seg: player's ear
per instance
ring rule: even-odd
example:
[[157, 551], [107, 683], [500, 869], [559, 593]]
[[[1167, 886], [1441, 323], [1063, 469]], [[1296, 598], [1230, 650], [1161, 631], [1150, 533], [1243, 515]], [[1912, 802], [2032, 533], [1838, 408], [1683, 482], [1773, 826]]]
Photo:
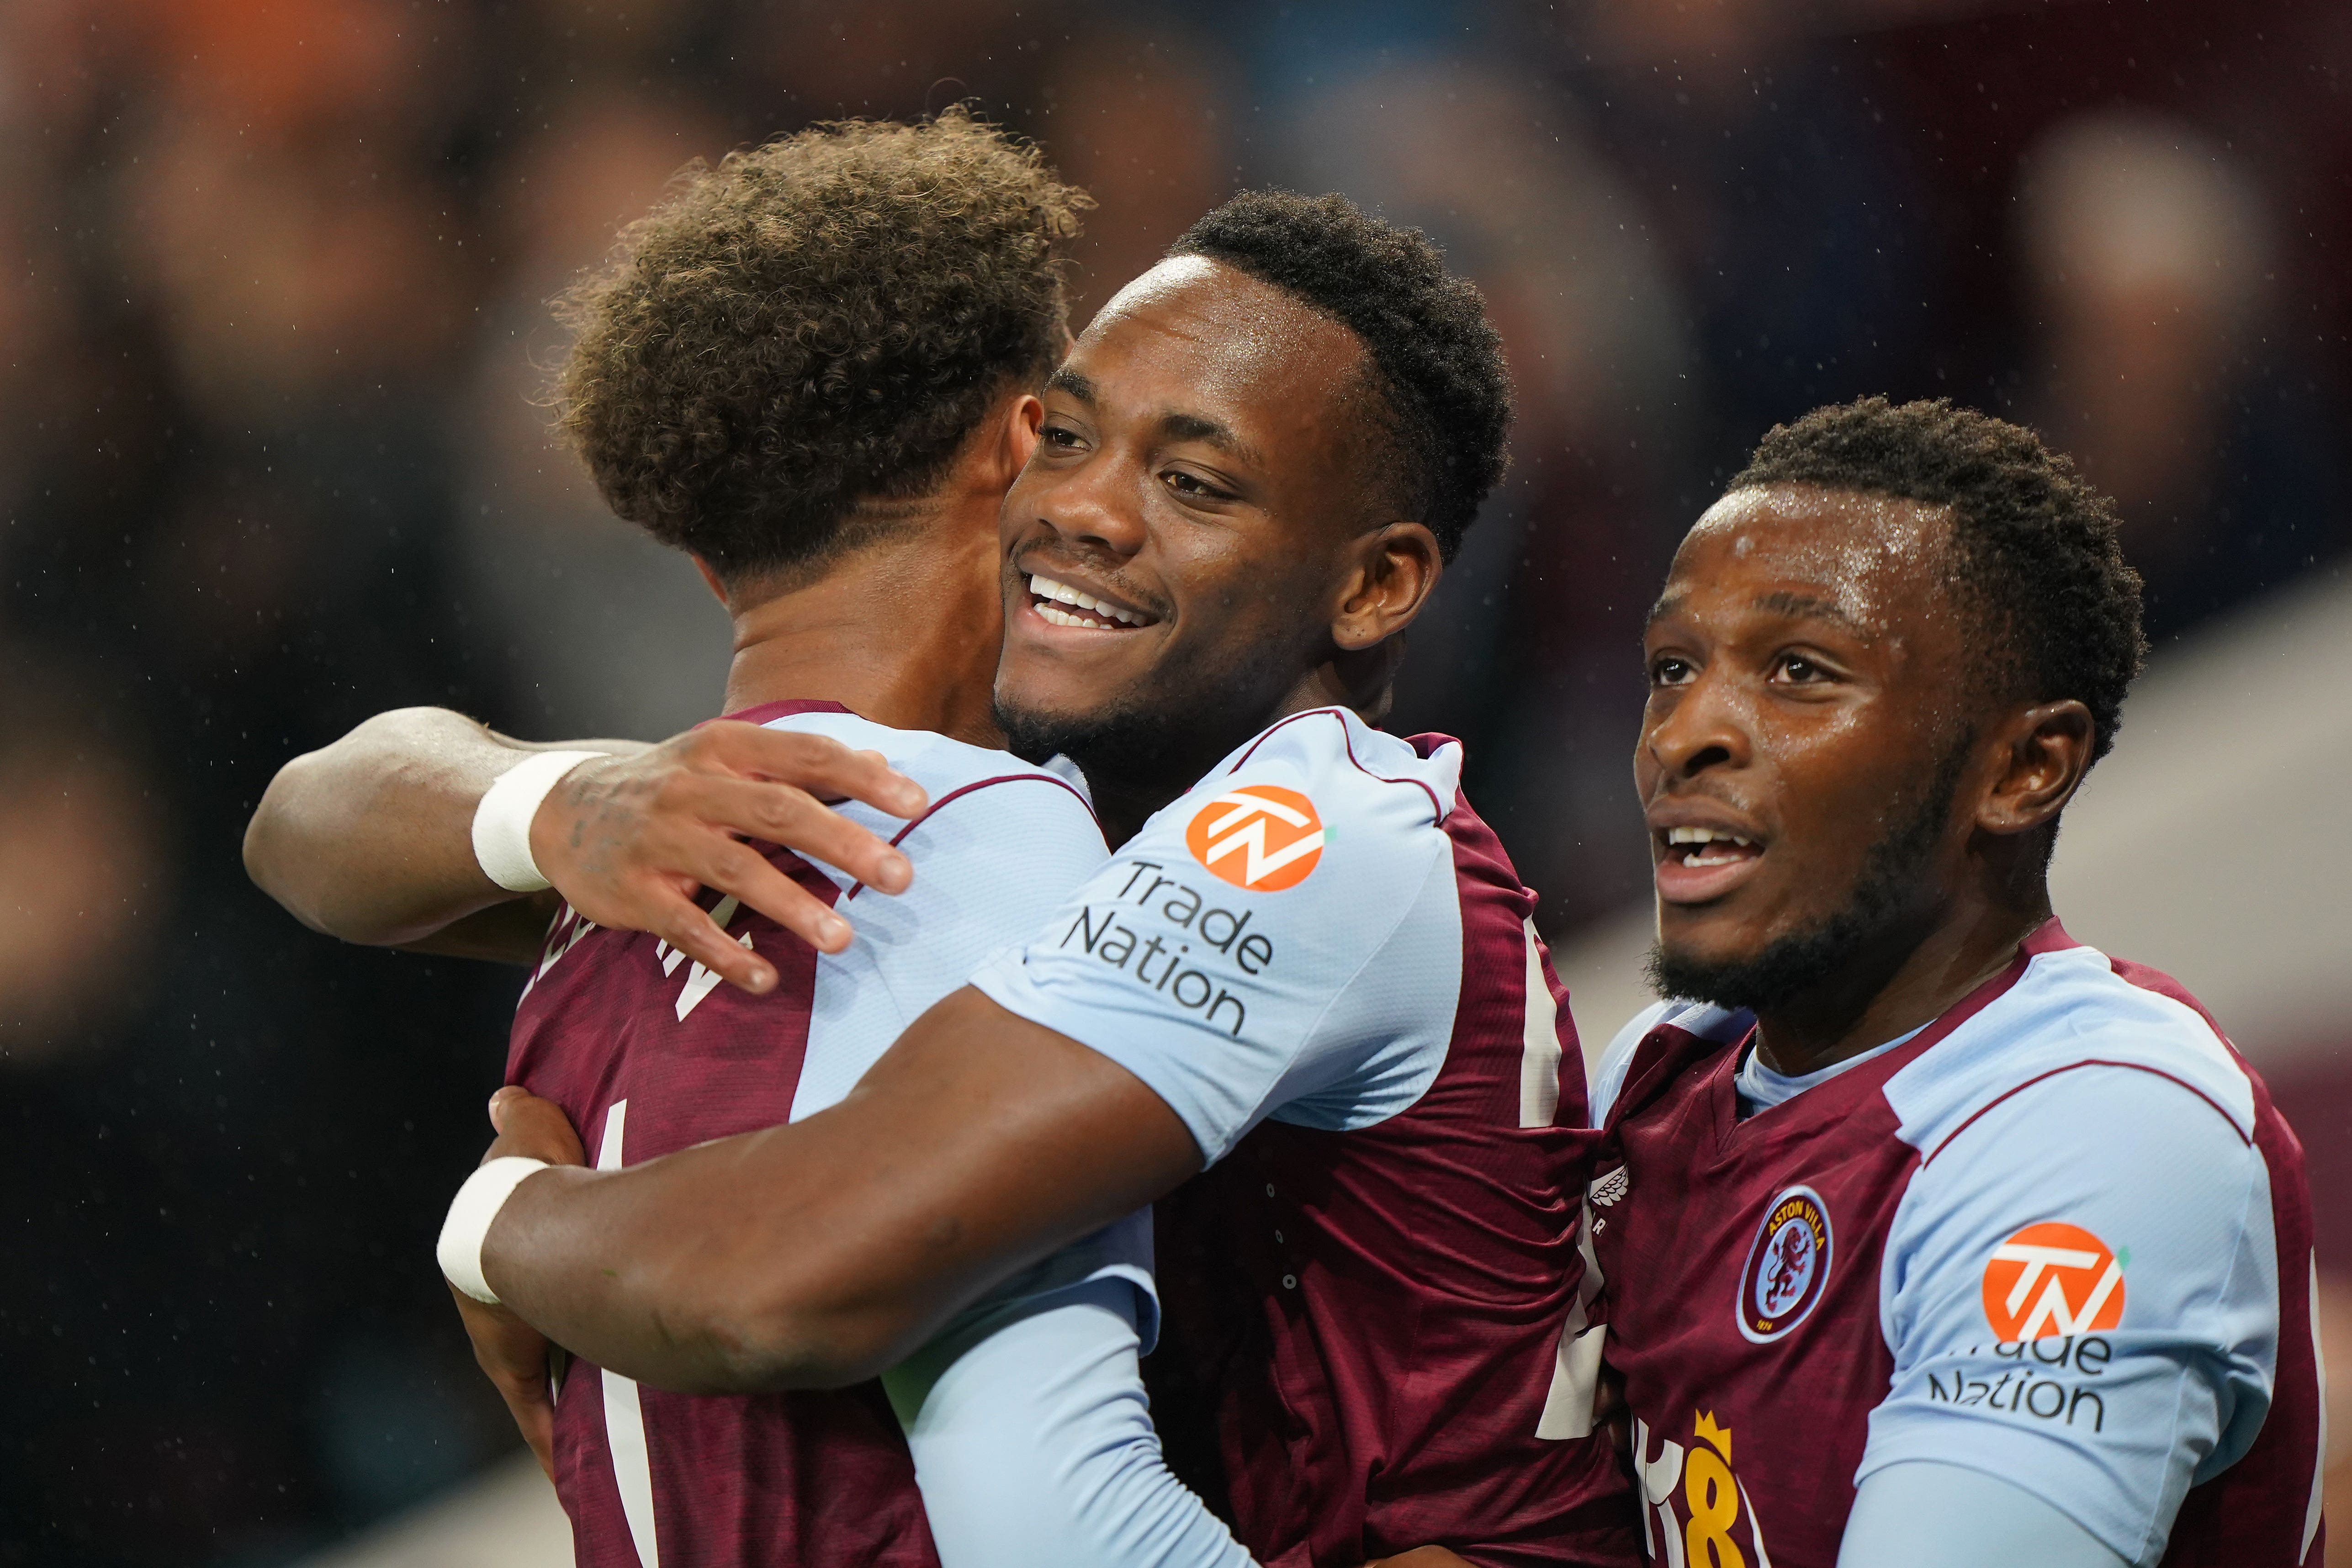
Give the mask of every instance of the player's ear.
[[1001, 478], [1001, 488], [1009, 489], [1028, 461], [1038, 442], [1044, 409], [1042, 402], [1034, 395], [1024, 394], [1013, 399], [998, 428], [992, 480]]
[[2084, 703], [2071, 699], [2026, 708], [2012, 714], [2000, 731], [2002, 763], [1977, 812], [1977, 825], [1986, 832], [2006, 836], [2028, 832], [2053, 820], [2068, 802], [2091, 763], [2096, 726]]
[[1342, 595], [1332, 624], [1332, 637], [1341, 650], [1353, 653], [1382, 643], [1403, 630], [1420, 613], [1443, 572], [1443, 553], [1432, 531], [1423, 523], [1398, 521], [1370, 531], [1352, 541]]

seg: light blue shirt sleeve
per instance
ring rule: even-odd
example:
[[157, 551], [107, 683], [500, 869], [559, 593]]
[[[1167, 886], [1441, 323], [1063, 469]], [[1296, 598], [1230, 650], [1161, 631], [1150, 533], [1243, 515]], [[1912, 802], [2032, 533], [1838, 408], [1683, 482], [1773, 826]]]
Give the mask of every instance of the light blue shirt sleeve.
[[2126, 1568], [2125, 1560], [2075, 1521], [2037, 1496], [2008, 1481], [1951, 1464], [1911, 1460], [1874, 1471], [1858, 1490], [1842, 1541], [1836, 1568], [1995, 1568], [2003, 1564], [2030, 1564], [2033, 1568]]
[[2129, 1563], [2157, 1563], [2186, 1489], [2222, 1471], [2250, 1447], [2268, 1410], [2275, 1371], [2278, 1284], [2267, 1166], [2238, 1125], [2203, 1095], [2157, 1071], [2087, 1065], [2059, 1072], [1992, 1102], [1926, 1154], [1895, 1215], [1883, 1268], [1880, 1317], [1895, 1364], [1888, 1395], [1874, 1414], [1857, 1483], [1909, 1461], [1950, 1463], [2010, 1483], [2063, 1512]]
[[1317, 712], [1272, 730], [1235, 765], [1219, 771], [1156, 816], [1027, 942], [990, 961], [971, 982], [1003, 1007], [1097, 1049], [1133, 1072], [1177, 1112], [1212, 1163], [1265, 1117], [1331, 1131], [1368, 1127], [1412, 1105], [1443, 1066], [1460, 992], [1462, 957], [1460, 898], [1443, 813], [1452, 805], [1454, 757], [1428, 761], [1349, 716]]
[[942, 1568], [1026, 1568], [1042, 1563], [1075, 1568], [1248, 1568], [1253, 1560], [1202, 1502], [1167, 1470], [1150, 1418], [1139, 1369], [1134, 1294], [1119, 1281], [1097, 1279], [978, 1315], [929, 1344], [883, 1379], [908, 1441]]
[[[932, 794], [932, 808], [908, 825], [849, 802], [843, 812], [900, 845], [915, 866], [915, 881], [896, 898], [853, 888], [835, 876], [856, 935], [848, 951], [819, 959], [811, 1033], [824, 1047], [810, 1053], [794, 1101], [795, 1118], [836, 1102], [913, 1018], [960, 985], [989, 953], [1025, 938], [1105, 861], [1105, 844], [1086, 799], [1067, 783], [1004, 757], [919, 732], [890, 731], [845, 715], [809, 715], [786, 722], [883, 752]], [[918, 1476], [932, 1519], [964, 1519], [960, 1562], [1016, 1561], [1034, 1521], [974, 1510], [977, 1502], [1022, 1498], [1074, 1530], [1101, 1524], [1084, 1510], [1142, 1492], [1143, 1460], [1110, 1440], [1159, 1452], [1140, 1395], [1101, 1371], [1077, 1382], [1038, 1374], [1034, 1345], [1055, 1325], [1089, 1329], [1073, 1341], [1086, 1365], [1116, 1370], [1117, 1354], [1096, 1342], [1108, 1332], [1097, 1319], [1055, 1304], [1114, 1300], [1128, 1370], [1157, 1336], [1158, 1305], [1152, 1271], [1150, 1214], [1146, 1209], [1069, 1245], [1008, 1279], [959, 1317], [911, 1364], [959, 1367], [944, 1398], [986, 1382], [991, 1368], [1008, 1368], [1006, 1387], [1029, 1375], [1031, 1405], [971, 1395], [953, 1430], [962, 1440], [932, 1445]], [[1110, 1490], [1066, 1491], [1081, 1477], [1116, 1480]], [[1049, 1424], [1035, 1419], [1047, 1389], [1061, 1400]], [[1171, 1563], [1217, 1561], [1197, 1553], [1165, 1558]], [[1005, 1324], [1021, 1325], [999, 1344], [990, 1335]]]

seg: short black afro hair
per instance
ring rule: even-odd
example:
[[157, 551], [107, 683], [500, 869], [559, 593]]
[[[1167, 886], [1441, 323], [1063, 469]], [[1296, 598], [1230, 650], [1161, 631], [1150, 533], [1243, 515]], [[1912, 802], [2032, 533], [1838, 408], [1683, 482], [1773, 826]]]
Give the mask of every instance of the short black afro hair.
[[2037, 702], [2074, 699], [2085, 703], [2095, 724], [2094, 761], [2111, 748], [2126, 693], [2145, 658], [2141, 579], [2122, 557], [2115, 504], [2084, 481], [2066, 457], [2051, 451], [2033, 431], [1940, 399], [1897, 405], [1876, 397], [1819, 409], [1768, 433], [1728, 489], [1800, 483], [1889, 496], [1950, 509], [1958, 586], [1975, 602], [1987, 625], [1985, 672], [2007, 694]]
[[1426, 235], [1374, 219], [1339, 194], [1309, 198], [1282, 190], [1242, 192], [1199, 220], [1169, 248], [1169, 257], [1199, 256], [1229, 266], [1284, 290], [1349, 328], [1365, 344], [1394, 448], [1390, 499], [1409, 517], [1428, 526], [1449, 560], [1506, 468], [1513, 390], [1500, 344], [1475, 286], [1445, 271], [1442, 252]]
[[1039, 152], [956, 106], [919, 123], [856, 121], [826, 123], [686, 172], [661, 205], [626, 228], [614, 255], [558, 301], [559, 314], [578, 334], [554, 387], [560, 422], [614, 511], [667, 543], [700, 556], [730, 582], [815, 562], [869, 535], [851, 523], [861, 503], [918, 498], [933, 487], [983, 416], [1010, 389], [1036, 387], [1059, 358], [1066, 334], [1062, 247], [1090, 199], [1059, 179]]

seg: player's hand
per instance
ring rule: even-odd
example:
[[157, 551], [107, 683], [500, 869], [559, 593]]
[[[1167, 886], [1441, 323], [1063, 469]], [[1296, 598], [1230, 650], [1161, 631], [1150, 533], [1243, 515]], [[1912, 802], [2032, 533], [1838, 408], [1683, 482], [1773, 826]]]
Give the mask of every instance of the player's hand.
[[[552, 1480], [553, 1394], [551, 1378], [563, 1352], [531, 1326], [506, 1308], [482, 1302], [452, 1286], [451, 1289], [479, 1365], [502, 1397], [527, 1443]], [[585, 1164], [584, 1150], [573, 1127], [559, 1106], [518, 1086], [507, 1086], [492, 1096], [488, 1113], [497, 1136], [483, 1161], [519, 1154], [566, 1166]]]
[[473, 1347], [476, 1361], [500, 1394], [528, 1445], [551, 1481], [554, 1478], [552, 1453], [553, 1391], [551, 1382], [551, 1354], [560, 1354], [538, 1331], [504, 1307], [482, 1303], [453, 1285], [449, 1288]]
[[541, 1160], [553, 1165], [585, 1165], [584, 1147], [564, 1111], [555, 1102], [534, 1095], [520, 1086], [509, 1085], [497, 1090], [488, 1102], [489, 1117], [497, 1137], [483, 1157], [483, 1163], [499, 1157], [521, 1156]]
[[903, 892], [913, 874], [905, 856], [825, 804], [853, 798], [895, 816], [913, 817], [928, 804], [920, 786], [889, 768], [878, 753], [853, 750], [827, 737], [720, 720], [638, 753], [588, 762], [571, 771], [543, 800], [530, 826], [530, 850], [543, 875], [582, 917], [601, 926], [653, 933], [730, 983], [761, 994], [778, 984], [773, 963], [726, 935], [693, 900], [702, 887], [727, 892], [825, 952], [838, 952], [851, 941], [850, 924], [741, 841], [748, 838], [777, 844], [885, 893]]

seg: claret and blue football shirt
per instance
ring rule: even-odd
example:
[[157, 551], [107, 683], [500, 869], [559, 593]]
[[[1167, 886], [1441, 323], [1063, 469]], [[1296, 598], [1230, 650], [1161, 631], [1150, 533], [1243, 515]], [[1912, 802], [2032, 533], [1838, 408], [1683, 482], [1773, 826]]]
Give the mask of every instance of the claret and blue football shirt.
[[[519, 1008], [510, 1042], [509, 1079], [563, 1106], [599, 1167], [629, 1165], [705, 1141], [794, 1121], [837, 1102], [906, 1027], [997, 947], [1020, 939], [1102, 864], [1106, 847], [1078, 780], [940, 735], [885, 728], [826, 702], [777, 702], [734, 716], [877, 751], [929, 791], [929, 809], [908, 824], [850, 802], [843, 813], [901, 846], [917, 869], [907, 893], [886, 899], [778, 847], [768, 858], [805, 889], [852, 917], [857, 936], [844, 953], [823, 955], [730, 897], [710, 910], [720, 927], [777, 964], [781, 984], [767, 996], [748, 995], [649, 934], [600, 928], [564, 910]], [[987, 1561], [945, 1521], [936, 1545], [900, 1422], [878, 1385], [737, 1396], [696, 1396], [643, 1388], [617, 1373], [574, 1362], [555, 1403], [555, 1480], [583, 1568], [748, 1568], [772, 1563], [852, 1563], [898, 1568]], [[1148, 1215], [1137, 1215], [1024, 1271], [975, 1312], [1017, 1300], [1045, 1300], [1090, 1279], [1123, 1293], [1145, 1344], [1155, 1332]], [[1239, 1557], [1222, 1528], [1194, 1507], [1185, 1539], [1208, 1538], [1197, 1563]], [[1062, 1460], [1044, 1440], [1024, 1452], [1040, 1465]], [[1045, 1538], [1051, 1521], [1035, 1517], [1031, 1538]]]
[[1927, 1460], [1997, 1478], [2050, 1504], [2127, 1563], [2215, 1568], [2291, 1568], [2318, 1560], [2321, 1418], [2310, 1215], [2300, 1148], [2259, 1079], [2195, 1001], [2166, 976], [2074, 942], [2053, 920], [2005, 971], [1913, 1037], [1827, 1073], [1772, 1084], [1742, 1066], [1754, 1048], [1750, 1016], [1692, 1004], [1659, 1004], [1617, 1037], [1596, 1076], [1596, 1105], [1622, 1157], [1591, 1191], [1592, 1246], [1605, 1279], [1607, 1360], [1625, 1376], [1652, 1562], [1832, 1568], [1858, 1485], [1893, 1465]]
[[1461, 746], [1442, 737], [1397, 738], [1330, 708], [1283, 719], [1237, 750], [1118, 849], [1028, 942], [992, 959], [973, 983], [1002, 1005], [1093, 1047], [1132, 1071], [1181, 1116], [1211, 1167], [1157, 1208], [1165, 1349], [1146, 1366], [1172, 1468], [1230, 1510], [1239, 1538], [1266, 1563], [1349, 1563], [1436, 1542], [1487, 1563], [1622, 1563], [1632, 1552], [1632, 1510], [1605, 1438], [1589, 1436], [1591, 1368], [1563, 1353], [1585, 1324], [1577, 1233], [1595, 1138], [1586, 1122], [1580, 1058], [1559, 985], [1530, 921], [1536, 900], [1458, 788]]

